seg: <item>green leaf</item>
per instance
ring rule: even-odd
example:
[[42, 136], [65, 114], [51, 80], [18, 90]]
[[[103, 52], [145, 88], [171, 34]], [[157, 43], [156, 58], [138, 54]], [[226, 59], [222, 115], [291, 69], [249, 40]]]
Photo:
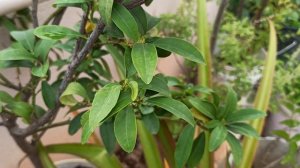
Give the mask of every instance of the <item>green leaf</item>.
[[130, 10], [131, 13], [135, 19], [139, 29], [139, 31], [143, 36], [147, 31], [148, 26], [147, 23], [147, 19], [146, 14], [144, 10], [141, 6], [137, 6], [139, 7], [136, 7]]
[[147, 84], [148, 84], [151, 82], [154, 75], [157, 64], [157, 60], [158, 60], [156, 49], [154, 45], [150, 44], [135, 44], [133, 47], [131, 55], [132, 57], [132, 61], [134, 66], [142, 80]]
[[128, 89], [127, 91], [123, 91], [121, 92], [116, 105], [115, 106], [112, 110], [113, 113], [116, 113], [122, 110], [132, 102], [131, 97], [130, 91]]
[[272, 133], [273, 134], [277, 136], [286, 140], [287, 142], [289, 140], [290, 136], [289, 135], [286, 131], [282, 130], [276, 130], [272, 131]]
[[59, 40], [67, 37], [70, 38], [76, 38], [81, 36], [81, 34], [80, 33], [73, 30], [69, 28], [55, 25], [44, 25], [39, 27], [34, 30], [34, 34], [38, 37], [42, 39], [49, 40]]
[[293, 119], [286, 119], [288, 120], [284, 120], [280, 122], [281, 124], [285, 125], [290, 128], [292, 128], [296, 127], [300, 125], [300, 121]]
[[126, 48], [124, 53], [125, 61], [126, 77], [128, 78], [134, 75], [135, 73], [136, 75], [136, 70], [133, 64], [131, 54], [131, 50], [130, 48]]
[[264, 117], [267, 115], [263, 112], [255, 109], [249, 108], [245, 108], [247, 109], [243, 109], [236, 111], [238, 112], [231, 113], [227, 116], [226, 121], [230, 123], [238, 122], [242, 121], [246, 121], [260, 118]]
[[56, 97], [56, 92], [53, 87], [49, 85], [46, 81], [43, 81], [42, 84], [41, 88], [42, 90], [42, 95], [44, 102], [48, 108], [53, 109], [55, 107]]
[[191, 103], [193, 107], [197, 109], [199, 112], [208, 117], [212, 119], [213, 119], [217, 118], [215, 116], [217, 111], [215, 106], [211, 103], [210, 102], [201, 100], [200, 98], [191, 97], [188, 99], [190, 103]]
[[110, 25], [111, 23], [111, 18], [113, 3], [115, 1], [111, 0], [98, 0], [99, 12], [104, 21], [106, 25]]
[[135, 81], [130, 81], [128, 84], [128, 85], [131, 89], [131, 97], [132, 101], [136, 100], [136, 99], [138, 95], [138, 83]]
[[188, 160], [192, 150], [193, 144], [193, 140], [195, 128], [193, 126], [189, 125], [187, 125], [183, 130], [179, 137], [177, 142], [176, 145], [174, 156], [175, 158], [175, 162], [176, 168], [183, 168], [184, 166]]
[[58, 8], [65, 7], [82, 7], [82, 5], [88, 2], [93, 1], [91, 0], [56, 0], [54, 4], [53, 5], [53, 6]]
[[33, 34], [33, 29], [28, 29], [30, 30], [22, 31], [14, 31], [10, 32], [11, 36], [17, 41], [22, 44], [23, 47], [28, 50], [33, 51], [34, 47], [35, 40], [35, 36]]
[[125, 76], [125, 74], [126, 70], [124, 70], [128, 67], [125, 67], [125, 63], [123, 55], [120, 53], [119, 49], [112, 45], [106, 45], [106, 48], [109, 52], [114, 60], [114, 61], [118, 68], [119, 69], [116, 69], [120, 71], [120, 75]]
[[154, 107], [153, 106], [141, 105], [140, 104], [139, 109], [143, 115], [145, 115], [150, 114], [154, 112]]
[[42, 58], [42, 61], [45, 62], [48, 57], [47, 57], [50, 50], [54, 45], [55, 43], [55, 41], [51, 40], [39, 40], [35, 46], [34, 51], [34, 53], [35, 57], [40, 58]]
[[213, 128], [214, 128], [222, 124], [222, 122], [218, 120], [211, 120], [205, 124], [206, 127], [210, 129]]
[[14, 98], [9, 94], [7, 92], [1, 91], [0, 92], [0, 102], [9, 104], [13, 102], [14, 102]]
[[259, 137], [259, 134], [249, 125], [245, 123], [233, 123], [235, 124], [231, 124], [227, 126], [228, 130], [229, 130], [235, 133], [247, 136], [249, 136], [257, 138]]
[[134, 148], [136, 143], [137, 133], [137, 127], [136, 118], [133, 109], [130, 107], [128, 107], [118, 113], [115, 119], [114, 124], [114, 129], [116, 138], [122, 149], [127, 152], [132, 152]]
[[165, 96], [170, 97], [171, 97], [171, 95], [170, 91], [168, 87], [168, 82], [162, 74], [158, 74], [154, 76], [152, 80], [149, 84], [145, 84], [144, 82], [139, 82], [139, 86], [140, 84], [142, 88], [149, 90], [155, 91]]
[[89, 100], [89, 98], [85, 89], [81, 84], [76, 82], [73, 82], [69, 84], [66, 89], [62, 94], [60, 98], [60, 102], [65, 105], [73, 106], [77, 104], [78, 102], [74, 96], [79, 96], [83, 98], [84, 99]]
[[50, 168], [54, 168], [56, 167], [50, 157], [48, 153], [45, 149], [43, 145], [39, 142], [37, 143], [40, 143], [36, 146], [38, 146], [38, 152], [39, 150], [38, 154], [39, 158], [40, 159], [43, 166], [44, 167]]
[[81, 145], [83, 144], [70, 143], [72, 144], [57, 144], [46, 146], [45, 148], [48, 153], [61, 153], [74, 155], [85, 159], [91, 163], [98, 167], [113, 168], [120, 168], [122, 167], [116, 156], [112, 156], [107, 153], [106, 150], [98, 145], [90, 144]]
[[191, 112], [186, 105], [181, 102], [180, 101], [165, 97], [155, 97], [145, 101], [151, 104], [155, 105], [168, 111], [177, 117], [182, 119], [186, 121], [193, 126], [195, 125], [195, 122]]
[[157, 38], [153, 43], [154, 45], [158, 47], [177, 54], [180, 55], [189, 60], [192, 61], [199, 63], [204, 63], [204, 60], [202, 55], [198, 49], [191, 44], [181, 39], [176, 38], [172, 38], [168, 37], [170, 38]]
[[237, 96], [234, 90], [230, 87], [228, 87], [228, 91], [225, 99], [225, 107], [222, 113], [221, 114], [221, 118], [227, 118], [228, 115], [236, 111], [237, 103]]
[[238, 139], [235, 138], [234, 135], [233, 135], [229, 133], [226, 138], [227, 141], [231, 149], [232, 154], [234, 159], [235, 164], [238, 165], [239, 165], [243, 157], [243, 153], [241, 145]]
[[32, 67], [31, 74], [32, 72], [32, 75], [42, 78], [46, 76], [49, 68], [49, 61], [46, 61], [45, 63], [39, 66], [36, 66]]
[[112, 15], [112, 20], [116, 25], [124, 34], [135, 42], [139, 40], [140, 36], [138, 29], [138, 26], [134, 18], [128, 10], [123, 6], [119, 4], [115, 3], [113, 6]]
[[105, 148], [109, 154], [113, 154], [114, 151], [116, 146], [116, 140], [114, 130], [114, 122], [111, 120], [109, 120], [105, 122], [100, 126], [100, 133], [102, 140], [103, 143]]
[[285, 155], [281, 161], [281, 164], [295, 163], [296, 162], [295, 158], [297, 158], [294, 156], [297, 156], [298, 146], [296, 142], [290, 142], [289, 144], [289, 148], [287, 153]]
[[26, 50], [21, 48], [19, 49], [7, 48], [9, 49], [7, 49], [0, 51], [0, 61], [18, 60], [27, 60], [31, 61], [35, 60], [34, 56]]
[[111, 111], [116, 104], [118, 100], [121, 89], [121, 85], [111, 83], [106, 85], [96, 93], [94, 99], [92, 103], [92, 106], [90, 110], [89, 119], [89, 127], [93, 128], [94, 129], [98, 126], [99, 122], [101, 122]]
[[225, 127], [222, 125], [220, 125], [213, 129], [213, 130], [210, 136], [209, 147], [209, 151], [211, 152], [217, 149], [225, 140], [227, 135], [227, 131]]
[[81, 118], [84, 113], [79, 113], [81, 114], [76, 115], [71, 121], [68, 128], [68, 132], [70, 135], [74, 135], [81, 127]]
[[33, 109], [33, 107], [29, 104], [25, 102], [13, 102], [9, 104], [8, 103], [8, 107], [12, 110], [10, 111], [17, 116], [21, 117], [27, 122], [31, 121], [30, 120]]
[[194, 141], [192, 149], [192, 151], [189, 158], [187, 163], [188, 167], [192, 168], [196, 167], [199, 163], [204, 153], [205, 145], [205, 136], [203, 131]]
[[155, 113], [149, 113], [151, 114], [142, 115], [142, 120], [144, 124], [144, 125], [151, 134], [157, 134], [159, 130], [160, 126], [160, 123], [158, 118]]

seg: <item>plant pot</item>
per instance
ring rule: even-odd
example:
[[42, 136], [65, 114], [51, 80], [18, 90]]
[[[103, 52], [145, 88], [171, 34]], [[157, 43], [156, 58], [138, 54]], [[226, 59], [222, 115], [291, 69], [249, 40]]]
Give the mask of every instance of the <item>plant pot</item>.
[[97, 168], [85, 160], [83, 159], [66, 159], [68, 160], [64, 160], [56, 162], [55, 163], [56, 167], [59, 168]]
[[[259, 147], [258, 147], [254, 163], [253, 164], [253, 168], [291, 168], [292, 166], [287, 165], [283, 165], [282, 166], [281, 161], [284, 156], [288, 151], [288, 144], [284, 140], [273, 137], [264, 137], [259, 140]], [[300, 164], [300, 153], [298, 152], [295, 156], [298, 163], [296, 164]]]

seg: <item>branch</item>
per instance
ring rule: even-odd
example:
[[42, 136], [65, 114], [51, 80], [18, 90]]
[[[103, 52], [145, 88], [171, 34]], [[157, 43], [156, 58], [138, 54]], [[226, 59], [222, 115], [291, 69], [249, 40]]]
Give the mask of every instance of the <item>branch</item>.
[[[58, 112], [61, 105], [59, 98], [66, 88], [71, 81], [75, 71], [82, 61], [90, 51], [101, 33], [102, 33], [105, 27], [105, 25], [101, 19], [97, 24], [95, 28], [89, 37], [87, 41], [83, 47], [78, 53], [76, 52], [75, 51], [72, 57], [72, 60], [67, 69], [65, 75], [59, 88], [59, 90], [56, 99], [55, 106], [53, 109], [49, 109], [45, 115], [44, 115], [40, 118], [27, 127], [25, 128], [14, 127], [11, 131], [16, 135], [23, 136], [28, 136], [36, 132], [37, 129], [41, 126], [47, 123], [52, 121], [52, 119], [54, 119]], [[136, 0], [124, 6], [127, 7], [125, 8], [131, 9], [144, 3], [146, 1], [144, 0]]]
[[9, 88], [17, 90], [21, 90], [22, 89], [18, 86], [14, 84], [10, 81], [2, 74], [0, 72], [0, 79], [4, 82], [0, 82], [0, 85], [2, 85]]
[[32, 7], [31, 16], [32, 14], [33, 27], [35, 28], [39, 26], [37, 14], [38, 8], [38, 0], [32, 0]]
[[222, 1], [219, 8], [216, 18], [213, 28], [213, 32], [211, 38], [211, 52], [212, 54], [215, 48], [216, 43], [219, 30], [221, 25], [222, 19], [224, 15], [225, 10], [228, 4], [229, 0], [222, 0]]

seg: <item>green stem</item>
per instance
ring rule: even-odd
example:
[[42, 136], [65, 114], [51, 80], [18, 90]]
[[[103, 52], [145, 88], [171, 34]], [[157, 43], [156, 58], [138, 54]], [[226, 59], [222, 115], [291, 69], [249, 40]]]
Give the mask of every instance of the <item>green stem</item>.
[[[212, 73], [211, 75], [212, 68], [212, 64], [210, 46], [210, 33], [208, 29], [207, 15], [206, 12], [206, 0], [197, 0], [197, 14], [198, 18], [197, 33], [198, 40], [197, 41], [197, 45], [201, 53], [204, 54], [204, 57], [206, 61], [206, 65], [203, 65], [199, 64], [198, 67], [198, 75], [197, 79], [199, 84], [202, 86], [212, 88]], [[209, 147], [209, 133], [205, 131], [205, 146], [204, 153], [203, 157], [200, 162], [200, 167], [203, 168], [213, 168], [213, 154], [209, 152], [208, 145]]]
[[143, 148], [144, 153], [147, 166], [148, 167], [159, 168], [163, 168], [163, 165], [157, 145], [154, 138], [144, 126], [142, 122], [139, 119], [137, 123], [138, 125], [138, 133], [141, 144]]

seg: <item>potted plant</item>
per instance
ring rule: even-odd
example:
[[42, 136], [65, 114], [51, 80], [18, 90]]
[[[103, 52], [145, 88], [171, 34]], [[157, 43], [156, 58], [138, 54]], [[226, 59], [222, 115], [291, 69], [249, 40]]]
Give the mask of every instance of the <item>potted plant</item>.
[[[65, 153], [74, 155], [85, 159], [97, 167], [123, 167], [128, 164], [123, 159], [123, 155], [119, 151], [130, 153], [138, 151], [142, 151], [141, 157], [147, 167], [195, 167], [199, 165], [203, 167], [214, 167], [212, 154], [222, 144], [227, 141], [234, 159], [234, 165], [239, 166], [243, 161], [241, 144], [236, 134], [259, 138], [259, 134], [246, 122], [252, 120], [260, 126], [261, 121], [255, 120], [264, 117], [269, 101], [272, 76], [275, 64], [276, 38], [274, 25], [270, 21], [270, 45], [263, 77], [256, 99], [255, 108], [238, 108], [238, 96], [231, 87], [227, 87], [225, 96], [213, 87], [211, 54], [206, 17], [205, 1], [198, 1], [199, 28], [197, 32], [199, 48], [180, 38], [154, 36], [150, 31], [160, 21], [146, 12], [141, 5], [150, 5], [152, 0], [56, 0], [53, 5], [58, 9], [43, 25], [39, 25], [36, 15], [37, 7], [37, 1], [33, 1], [32, 17], [33, 21], [33, 29], [11, 31], [10, 35], [16, 41], [10, 47], [0, 52], [0, 64], [2, 68], [16, 68], [25, 67], [31, 70], [31, 79], [25, 86], [11, 83], [5, 76], [1, 75], [2, 85], [9, 88], [16, 90], [17, 94], [11, 95], [4, 91], [0, 92], [1, 111], [2, 125], [6, 127], [17, 144], [27, 155], [35, 167], [56, 167], [48, 154], [55, 153]], [[155, 73], [158, 58], [168, 57], [172, 52], [184, 58], [197, 64], [199, 70], [198, 77], [199, 84], [188, 83], [178, 78]], [[45, 146], [40, 139], [44, 134], [46, 130], [64, 124], [69, 124], [69, 133], [73, 134], [82, 129], [82, 144], [54, 144]], [[71, 7], [78, 7], [84, 12], [77, 28], [70, 28], [59, 26], [60, 19], [64, 13], [65, 9]], [[68, 107], [68, 112], [76, 114], [72, 120], [65, 123], [53, 123], [53, 120], [63, 107]], [[103, 57], [108, 54], [112, 55], [120, 80], [112, 79], [110, 68]], [[101, 136], [101, 144], [88, 144], [89, 137], [99, 128]], [[50, 68], [56, 68], [61, 71], [54, 82], [50, 82], [51, 73]], [[36, 103], [36, 95], [41, 92], [46, 107], [42, 107]], [[60, 56], [61, 52], [69, 52], [70, 56], [66, 59]], [[19, 120], [27, 126], [23, 128], [19, 124]], [[244, 153], [254, 151], [246, 147]]]

